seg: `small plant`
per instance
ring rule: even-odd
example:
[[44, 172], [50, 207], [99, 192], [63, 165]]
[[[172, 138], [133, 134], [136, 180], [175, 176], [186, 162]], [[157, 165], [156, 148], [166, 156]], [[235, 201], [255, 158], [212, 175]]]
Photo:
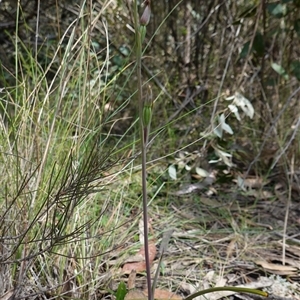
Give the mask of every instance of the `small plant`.
[[138, 100], [139, 106], [140, 134], [142, 153], [142, 187], [143, 209], [144, 235], [144, 244], [147, 279], [148, 299], [152, 300], [153, 298], [150, 269], [149, 249], [148, 230], [148, 212], [147, 189], [147, 183], [146, 179], [147, 175], [146, 170], [147, 156], [147, 146], [152, 115], [152, 103], [153, 105], [152, 92], [147, 95], [143, 95], [143, 88], [144, 88], [142, 80], [142, 46], [146, 33], [146, 27], [150, 20], [151, 13], [150, 0], [145, 0], [145, 8], [141, 18], [138, 21], [138, 7], [137, 0], [134, 0], [135, 39], [136, 45], [136, 57], [137, 79]]

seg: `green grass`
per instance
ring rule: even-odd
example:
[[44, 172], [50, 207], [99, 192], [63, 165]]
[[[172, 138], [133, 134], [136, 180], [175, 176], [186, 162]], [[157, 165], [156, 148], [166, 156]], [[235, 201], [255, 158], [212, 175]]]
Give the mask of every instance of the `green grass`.
[[[94, 271], [101, 267], [103, 254], [117, 246], [121, 246], [123, 237], [116, 242], [116, 231], [125, 220], [123, 214], [123, 197], [120, 185], [116, 194], [110, 191], [116, 178], [113, 173], [122, 172], [122, 168], [133, 159], [125, 157], [127, 149], [133, 149], [134, 142], [123, 141], [126, 131], [111, 148], [114, 139], [110, 134], [116, 114], [124, 110], [125, 105], [120, 105], [107, 95], [111, 94], [115, 79], [126, 70], [126, 66], [112, 79], [108, 80], [107, 74], [108, 60], [100, 61], [95, 51], [90, 47], [91, 42], [85, 18], [81, 18], [82, 34], [76, 37], [74, 26], [64, 33], [60, 45], [48, 56], [54, 55], [45, 71], [41, 68], [32, 50], [22, 43], [16, 44], [16, 69], [15, 86], [5, 89], [2, 105], [1, 156], [1, 187], [1, 232], [3, 247], [3, 260], [7, 265], [6, 280], [2, 281], [1, 290], [5, 291], [21, 284], [26, 284], [25, 293], [42, 292], [35, 289], [39, 286], [47, 286], [51, 295], [63, 295], [69, 278], [78, 288], [79, 297], [89, 290], [97, 290], [99, 273]], [[49, 69], [54, 74], [50, 82], [48, 77]], [[109, 110], [109, 105], [113, 106], [113, 111]]]

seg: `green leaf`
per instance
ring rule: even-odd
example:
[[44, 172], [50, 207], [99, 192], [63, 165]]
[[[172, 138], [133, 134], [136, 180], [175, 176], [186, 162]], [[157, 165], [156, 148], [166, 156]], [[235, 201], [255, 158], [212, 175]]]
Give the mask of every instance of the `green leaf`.
[[253, 44], [253, 49], [259, 57], [260, 57], [264, 56], [265, 50], [264, 38], [262, 34], [259, 32], [257, 32], [254, 39]]
[[285, 4], [277, 3], [270, 3], [267, 5], [267, 9], [269, 13], [270, 14], [277, 18], [281, 18], [285, 16], [287, 13], [287, 6]]
[[291, 73], [296, 77], [299, 82], [300, 80], [300, 61], [293, 61], [291, 64]]
[[[258, 57], [262, 57], [264, 55], [265, 51], [265, 46], [264, 39], [263, 35], [259, 32], [257, 32], [254, 38], [253, 43], [252, 50], [251, 48], [250, 53], [253, 51], [255, 51], [255, 53]], [[250, 40], [243, 45], [243, 46], [242, 50], [240, 54], [240, 58], [245, 58], [247, 55], [249, 51], [250, 44]]]
[[242, 49], [240, 53], [240, 59], [246, 58], [247, 55], [249, 51], [250, 42], [249, 41], [244, 44]]
[[284, 76], [282, 77], [286, 80], [288, 80], [289, 77], [284, 68], [280, 65], [276, 63], [272, 63], [271, 66], [275, 72], [277, 72], [279, 75]]
[[141, 25], [139, 28], [140, 34], [141, 44], [142, 44], [145, 38], [146, 32], [146, 26]]
[[227, 153], [216, 147], [214, 147], [215, 154], [224, 162], [227, 166], [232, 167], [233, 165], [230, 159], [231, 157], [232, 159], [232, 155], [228, 153]]
[[235, 98], [233, 102], [236, 106], [240, 107], [247, 116], [252, 119], [254, 115], [254, 109], [250, 101], [245, 97], [241, 94], [237, 92], [235, 94]]
[[124, 65], [124, 61], [122, 56], [118, 55], [115, 55], [112, 59], [113, 65], [118, 67], [122, 67]]
[[230, 125], [227, 124], [225, 119], [225, 115], [224, 114], [220, 114], [222, 115], [218, 116], [220, 127], [221, 125], [222, 130], [223, 130], [228, 133], [232, 135], [233, 134], [233, 130], [231, 129]]
[[176, 180], [177, 178], [177, 174], [176, 167], [174, 165], [170, 165], [168, 169], [169, 177], [170, 175], [171, 179]]
[[116, 295], [116, 300], [124, 300], [125, 297], [127, 293], [127, 291], [125, 283], [122, 281], [121, 281], [118, 286], [118, 287], [115, 297]]
[[142, 122], [143, 120], [143, 125], [145, 128], [150, 125], [152, 116], [152, 108], [149, 106], [144, 106], [143, 109], [143, 115]]
[[229, 104], [231, 105], [228, 105], [228, 107], [233, 114], [234, 112], [234, 114], [237, 119], [237, 120], [241, 121], [241, 118], [239, 114], [237, 106], [233, 104]]
[[213, 131], [216, 136], [220, 138], [222, 138], [223, 134], [223, 131], [221, 126], [216, 126]]
[[120, 46], [119, 50], [123, 55], [127, 57], [128, 56], [130, 55], [130, 49], [128, 47], [124, 46]]
[[209, 174], [205, 169], [198, 167], [196, 167], [195, 170], [198, 175], [202, 177], [204, 177], [204, 178], [209, 176]]

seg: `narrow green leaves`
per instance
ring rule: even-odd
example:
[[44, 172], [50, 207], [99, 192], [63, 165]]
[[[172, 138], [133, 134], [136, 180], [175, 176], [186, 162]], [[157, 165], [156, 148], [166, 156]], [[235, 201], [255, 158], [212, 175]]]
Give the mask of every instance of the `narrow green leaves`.
[[150, 125], [152, 116], [152, 108], [148, 106], [144, 106], [143, 111], [143, 125], [144, 127], [148, 127]]
[[139, 29], [141, 44], [142, 44], [145, 38], [146, 32], [146, 26], [142, 25], [140, 25]]

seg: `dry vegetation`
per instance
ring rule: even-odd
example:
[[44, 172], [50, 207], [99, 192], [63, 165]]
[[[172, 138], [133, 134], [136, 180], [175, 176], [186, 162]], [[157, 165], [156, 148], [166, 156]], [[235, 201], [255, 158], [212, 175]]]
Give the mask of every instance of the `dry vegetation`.
[[[233, 285], [259, 281], [262, 276], [279, 275], [275, 279], [290, 291], [280, 295], [299, 300], [300, 214], [299, 204], [300, 186], [299, 178], [300, 72], [300, 1], [222, 1], [178, 0], [152, 1], [152, 16], [146, 38], [147, 44], [143, 58], [143, 80], [151, 85], [155, 98], [148, 175], [152, 237], [158, 248], [164, 231], [173, 227], [174, 232], [164, 259], [159, 285], [182, 296], [215, 283]], [[139, 222], [141, 215], [140, 165], [137, 120], [135, 59], [133, 53], [134, 35], [129, 28], [133, 24], [130, 1], [13, 1], [3, 0], [0, 4], [0, 67], [0, 228], [0, 299], [50, 299], [54, 298], [111, 299], [121, 278], [126, 281], [128, 277], [120, 271], [127, 258], [139, 249]], [[137, 278], [136, 286], [145, 286], [145, 276]], [[237, 118], [230, 104], [238, 109], [241, 120]]]

